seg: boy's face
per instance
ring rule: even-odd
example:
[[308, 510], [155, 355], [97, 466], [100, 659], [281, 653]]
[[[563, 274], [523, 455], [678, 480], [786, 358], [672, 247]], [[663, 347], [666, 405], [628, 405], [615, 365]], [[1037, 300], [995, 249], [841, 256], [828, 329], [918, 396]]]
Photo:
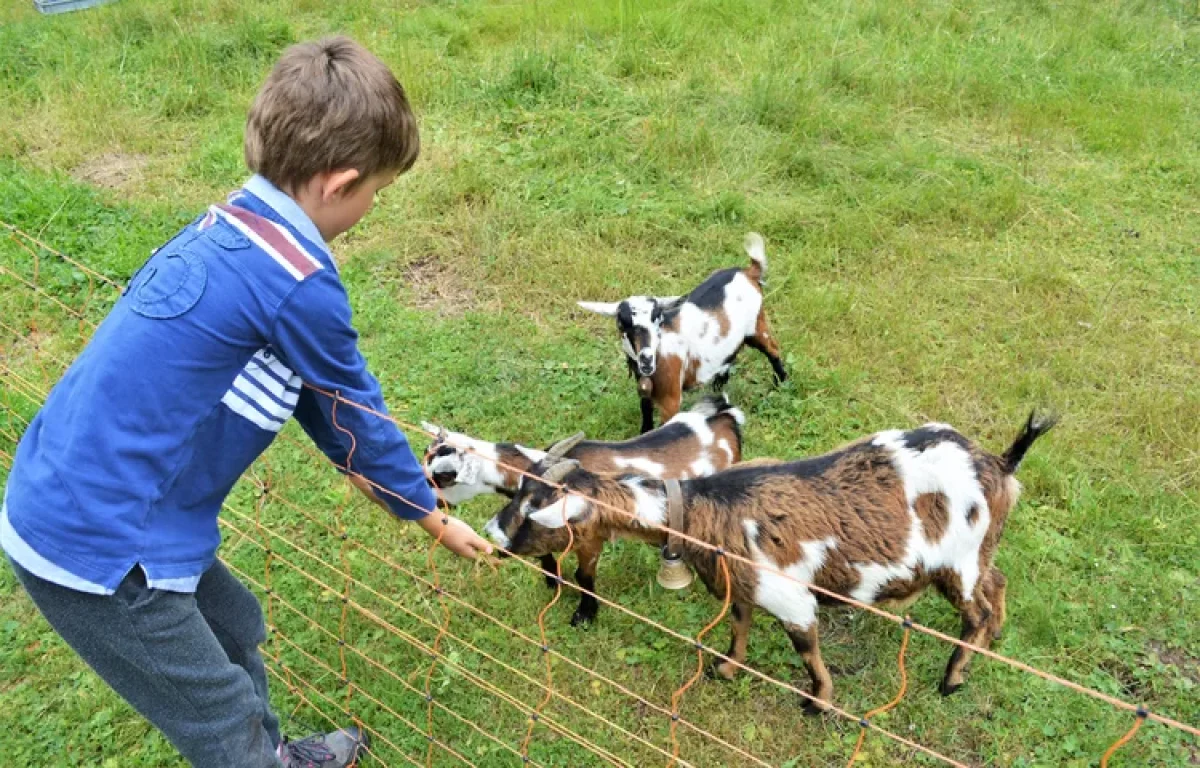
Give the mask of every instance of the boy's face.
[[321, 220], [317, 225], [328, 242], [350, 229], [361, 220], [372, 207], [376, 194], [394, 181], [397, 175], [394, 170], [371, 175], [362, 180], [358, 185], [347, 191], [348, 184], [335, 192], [328, 200], [324, 201]]

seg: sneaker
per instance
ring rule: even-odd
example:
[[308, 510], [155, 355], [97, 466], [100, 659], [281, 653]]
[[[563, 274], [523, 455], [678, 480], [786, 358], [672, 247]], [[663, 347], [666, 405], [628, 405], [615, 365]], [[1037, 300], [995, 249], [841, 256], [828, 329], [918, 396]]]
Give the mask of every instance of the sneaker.
[[369, 736], [357, 727], [348, 727], [329, 734], [311, 736], [297, 741], [290, 741], [285, 738], [279, 748], [280, 756], [284, 768], [351, 768], [361, 756], [365, 754], [369, 747]]

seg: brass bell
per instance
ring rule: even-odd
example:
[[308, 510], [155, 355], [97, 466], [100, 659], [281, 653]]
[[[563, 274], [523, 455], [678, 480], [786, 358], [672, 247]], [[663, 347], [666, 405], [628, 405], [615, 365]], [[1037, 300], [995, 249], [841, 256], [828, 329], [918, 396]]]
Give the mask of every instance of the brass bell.
[[668, 590], [680, 590], [689, 586], [693, 580], [693, 574], [691, 570], [683, 561], [681, 557], [677, 556], [671, 557], [664, 546], [660, 558], [660, 568], [657, 575], [657, 581], [659, 585]]

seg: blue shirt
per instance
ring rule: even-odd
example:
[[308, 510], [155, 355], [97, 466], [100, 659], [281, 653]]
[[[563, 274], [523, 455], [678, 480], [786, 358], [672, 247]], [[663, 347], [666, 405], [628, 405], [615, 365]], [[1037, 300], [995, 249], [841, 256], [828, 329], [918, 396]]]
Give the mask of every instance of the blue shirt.
[[190, 593], [215, 558], [220, 539], [217, 514], [236, 481], [292, 416], [331, 461], [363, 476], [401, 498], [379, 494], [398, 517], [417, 520], [435, 507], [435, 497], [403, 434], [391, 421], [343, 403], [332, 416], [333, 399], [316, 391], [337, 392], [344, 399], [386, 414], [379, 386], [359, 351], [348, 298], [328, 249], [315, 226], [294, 201], [258, 175], [223, 206], [213, 206], [151, 255], [52, 392], [18, 444], [0, 515], [0, 546], [20, 565], [41, 578], [82, 591], [110, 595], [134, 564], [142, 565], [150, 587]]

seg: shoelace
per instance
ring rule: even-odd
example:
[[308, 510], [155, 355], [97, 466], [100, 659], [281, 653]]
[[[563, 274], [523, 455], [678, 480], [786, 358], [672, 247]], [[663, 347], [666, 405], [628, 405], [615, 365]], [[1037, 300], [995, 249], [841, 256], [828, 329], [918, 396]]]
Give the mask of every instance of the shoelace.
[[294, 742], [287, 742], [286, 747], [289, 760], [289, 768], [318, 768], [326, 762], [336, 758], [335, 754], [319, 740], [323, 737], [316, 736]]

